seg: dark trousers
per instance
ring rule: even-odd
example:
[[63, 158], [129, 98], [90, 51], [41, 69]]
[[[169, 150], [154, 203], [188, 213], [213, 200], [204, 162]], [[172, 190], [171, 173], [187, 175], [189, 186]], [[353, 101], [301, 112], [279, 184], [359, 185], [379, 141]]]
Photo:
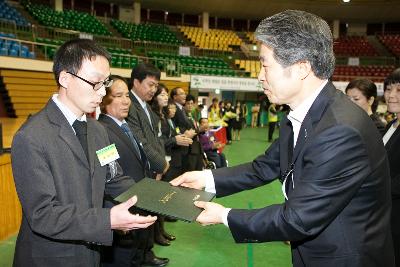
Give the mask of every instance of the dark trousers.
[[272, 141], [273, 135], [277, 122], [269, 122], [268, 138], [268, 141]]
[[216, 151], [209, 151], [211, 152], [206, 152], [206, 153], [208, 160], [215, 162], [216, 168], [220, 168], [228, 166], [226, 164], [226, 159], [224, 154], [223, 153], [219, 153]]

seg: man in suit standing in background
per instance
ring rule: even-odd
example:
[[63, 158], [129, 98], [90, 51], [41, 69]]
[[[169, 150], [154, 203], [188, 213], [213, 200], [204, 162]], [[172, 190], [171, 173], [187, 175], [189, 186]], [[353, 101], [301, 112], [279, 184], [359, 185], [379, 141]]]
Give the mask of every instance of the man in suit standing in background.
[[29, 119], [18, 131], [13, 140], [11, 156], [14, 180], [23, 211], [22, 221], [16, 244], [14, 259], [14, 266], [100, 266], [99, 248], [104, 245], [111, 246], [113, 239], [113, 229], [125, 231], [141, 228], [145, 228], [154, 223], [157, 217], [145, 217], [131, 214], [128, 209], [136, 203], [136, 197], [111, 208], [103, 208], [103, 198], [106, 183], [125, 179], [116, 172], [120, 168], [116, 161], [115, 149], [110, 145], [106, 131], [96, 120], [86, 117], [86, 113], [93, 113], [105, 94], [105, 87], [109, 87], [113, 82], [109, 80], [110, 70], [110, 54], [93, 41], [85, 39], [74, 39], [63, 44], [58, 50], [54, 59], [53, 72], [60, 91], [52, 97], [41, 111]]
[[[195, 130], [193, 125], [189, 119], [184, 107], [186, 102], [186, 94], [184, 90], [180, 87], [172, 88], [170, 95], [171, 99], [175, 102], [176, 107], [176, 111], [175, 115], [172, 119], [175, 125], [179, 129], [179, 133], [183, 134], [194, 141], [197, 134]], [[191, 146], [187, 147], [182, 147], [181, 151], [183, 156], [182, 159], [182, 164], [184, 171], [196, 170], [190, 166], [194, 164], [190, 164], [189, 154], [191, 150]]]
[[[125, 175], [130, 177], [130, 183], [111, 183], [105, 186], [113, 187], [108, 190], [113, 198], [126, 191], [134, 182], [138, 182], [144, 178], [149, 166], [146, 155], [141, 145], [130, 129], [125, 119], [128, 115], [129, 109], [131, 102], [129, 95], [128, 84], [124, 78], [116, 75], [111, 75], [110, 78], [113, 82], [112, 86], [106, 90], [106, 94], [103, 98], [100, 108], [102, 113], [97, 120], [106, 128], [110, 142], [115, 144], [119, 153], [120, 157], [118, 161]], [[115, 232], [113, 247], [104, 249], [103, 266], [124, 266], [139, 267], [143, 265], [152, 266], [164, 266], [170, 261], [166, 258], [160, 258], [155, 256], [152, 250], [154, 243], [150, 227], [148, 228], [126, 233]], [[136, 212], [147, 217], [148, 213], [138, 210]], [[113, 205], [106, 200], [106, 205]]]
[[265, 153], [252, 162], [229, 168], [223, 168], [210, 171], [187, 173], [170, 182], [174, 185], [181, 185], [216, 192], [218, 196], [224, 196], [263, 185], [280, 178], [285, 199], [284, 203], [251, 210], [225, 208], [217, 203], [195, 202], [197, 206], [204, 209], [197, 219], [203, 225], [223, 223], [228, 226], [236, 242], [291, 241], [293, 266], [300, 266], [394, 266], [393, 246], [391, 237], [390, 220], [391, 203], [388, 161], [379, 133], [367, 114], [354, 104], [329, 81], [335, 66], [332, 35], [328, 24], [318, 16], [302, 11], [288, 10], [267, 18], [261, 22], [256, 31], [256, 38], [261, 42], [260, 53], [261, 68], [259, 78], [264, 90], [271, 103], [289, 105], [291, 111], [281, 124], [279, 139], [274, 142]]
[[155, 93], [160, 79], [161, 72], [151, 64], [147, 63], [140, 63], [131, 71], [130, 98], [132, 103], [129, 109], [129, 114], [126, 119], [131, 129], [143, 147], [148, 159], [153, 178], [161, 179], [161, 176], [169, 169], [169, 164], [165, 157], [165, 153], [164, 146], [161, 140], [161, 132], [158, 119], [151, 109], [147, 102], [151, 100]]

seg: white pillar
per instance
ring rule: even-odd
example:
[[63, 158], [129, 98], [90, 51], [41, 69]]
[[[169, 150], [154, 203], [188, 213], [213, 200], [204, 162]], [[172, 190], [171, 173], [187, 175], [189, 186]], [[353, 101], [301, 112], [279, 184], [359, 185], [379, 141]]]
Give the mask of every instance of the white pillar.
[[335, 39], [339, 38], [340, 34], [340, 22], [339, 20], [335, 20], [333, 21], [332, 34], [334, 39]]
[[203, 12], [202, 15], [202, 27], [204, 32], [207, 32], [209, 29], [209, 13], [207, 12]]
[[54, 3], [55, 11], [61, 11], [59, 12], [63, 11], [63, 0], [55, 0]]
[[[133, 12], [134, 10], [133, 21], [135, 25], [140, 24], [141, 20], [141, 3], [139, 2], [134, 2], [133, 5]], [[149, 15], [149, 12], [148, 13]]]

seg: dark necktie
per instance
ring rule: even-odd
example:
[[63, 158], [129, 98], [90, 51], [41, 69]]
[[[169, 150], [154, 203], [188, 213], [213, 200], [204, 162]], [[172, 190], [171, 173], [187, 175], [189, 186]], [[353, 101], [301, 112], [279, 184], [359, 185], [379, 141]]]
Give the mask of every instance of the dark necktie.
[[72, 126], [74, 129], [77, 137], [85, 153], [87, 159], [89, 159], [88, 155], [88, 151], [87, 132], [87, 123], [84, 121], [75, 120]]
[[138, 155], [141, 160], [141, 155], [140, 150], [138, 144], [131, 131], [127, 123], [122, 123], [121, 127], [130, 140], [134, 147], [136, 152]]

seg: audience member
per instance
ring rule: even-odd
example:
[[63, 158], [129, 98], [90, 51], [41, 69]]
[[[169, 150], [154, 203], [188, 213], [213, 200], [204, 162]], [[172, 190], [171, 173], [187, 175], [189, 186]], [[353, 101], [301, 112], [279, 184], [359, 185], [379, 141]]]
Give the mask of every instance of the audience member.
[[383, 138], [389, 161], [391, 180], [392, 211], [391, 216], [391, 228], [395, 254], [396, 266], [400, 267], [400, 227], [399, 229], [400, 221], [400, 163], [399, 165], [400, 157], [400, 129], [399, 125], [400, 107], [400, 69], [397, 69], [387, 77], [384, 82], [384, 96], [387, 106], [389, 112], [396, 114], [396, 118], [387, 125], [387, 130]]
[[268, 108], [268, 130], [268, 142], [272, 142], [273, 141], [273, 137], [274, 131], [278, 121], [278, 116], [276, 107], [277, 106], [273, 103], [272, 102]]
[[260, 110], [260, 105], [259, 103], [255, 103], [252, 107], [251, 110], [252, 114], [251, 115], [251, 127], [254, 128], [258, 126], [258, 118]]
[[376, 113], [377, 108], [378, 104], [377, 95], [377, 88], [374, 82], [368, 79], [363, 78], [359, 78], [351, 81], [347, 86], [345, 90], [346, 93], [352, 101], [365, 111], [368, 114], [375, 124], [377, 128], [382, 135], [383, 136], [385, 132], [385, 125], [380, 118]]
[[236, 116], [232, 120], [232, 140], [240, 140], [240, 133], [242, 129], [243, 125], [244, 115], [243, 107], [240, 102], [241, 101], [237, 101], [235, 106], [233, 110]]
[[140, 143], [142, 143], [145, 152], [150, 163], [150, 169], [154, 172], [150, 175], [154, 178], [160, 178], [168, 170], [169, 166], [165, 158], [165, 153], [161, 138], [160, 140], [161, 133], [158, 126], [159, 120], [158, 118], [151, 109], [151, 108], [146, 102], [151, 100], [156, 92], [158, 83], [160, 78], [160, 71], [150, 63], [139, 63], [131, 72], [130, 96], [132, 103], [129, 110], [129, 114], [126, 120]]
[[218, 168], [225, 167], [227, 166], [226, 161], [225, 155], [224, 154], [219, 152], [218, 149], [224, 148], [224, 144], [217, 140], [212, 131], [210, 131], [207, 118], [202, 118], [199, 122], [199, 139], [202, 146], [204, 152], [205, 152], [208, 159], [209, 160], [215, 163], [217, 169]]

